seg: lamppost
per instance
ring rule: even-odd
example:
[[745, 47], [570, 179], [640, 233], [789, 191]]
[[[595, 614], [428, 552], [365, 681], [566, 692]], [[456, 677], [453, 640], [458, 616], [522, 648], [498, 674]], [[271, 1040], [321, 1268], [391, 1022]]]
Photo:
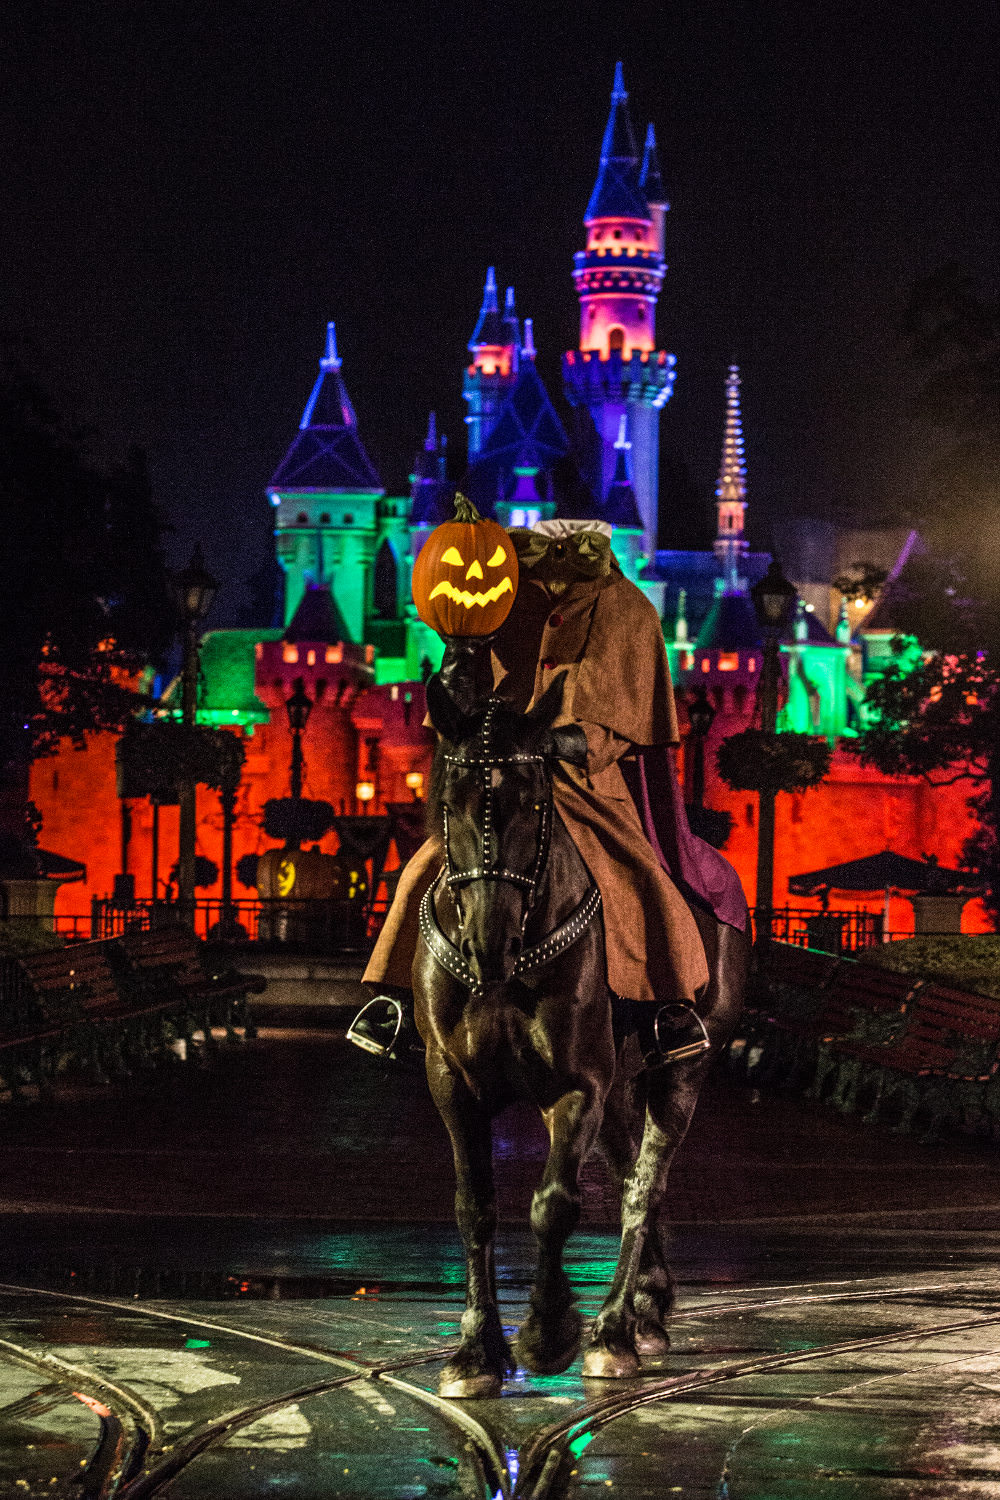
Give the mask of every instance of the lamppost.
[[[218, 587], [217, 582], [205, 569], [200, 546], [197, 545], [187, 568], [174, 575], [172, 586], [182, 625], [182, 722], [187, 729], [196, 725], [199, 661], [198, 626], [208, 613]], [[178, 783], [179, 809], [178, 899], [181, 919], [194, 927], [195, 905], [196, 781], [186, 776]]]
[[[285, 706], [292, 738], [291, 781], [291, 798], [297, 802], [302, 799], [302, 786], [303, 756], [301, 745], [301, 738], [307, 726], [313, 706], [313, 701], [304, 690], [304, 678], [298, 676], [293, 683], [293, 692], [286, 702]], [[293, 846], [298, 848], [298, 839]]]
[[705, 743], [715, 717], [715, 711], [703, 686], [699, 686], [687, 706], [692, 742], [691, 791], [691, 805], [697, 815], [704, 808], [705, 774]]
[[[762, 731], [772, 735], [776, 728], [779, 676], [779, 638], [788, 621], [796, 598], [796, 589], [784, 576], [776, 558], [771, 561], [766, 574], [751, 590], [751, 598], [764, 635], [764, 649], [759, 691]], [[759, 791], [756, 905], [757, 938], [766, 940], [770, 937], [773, 915], [773, 894], [776, 791], [771, 787]]]

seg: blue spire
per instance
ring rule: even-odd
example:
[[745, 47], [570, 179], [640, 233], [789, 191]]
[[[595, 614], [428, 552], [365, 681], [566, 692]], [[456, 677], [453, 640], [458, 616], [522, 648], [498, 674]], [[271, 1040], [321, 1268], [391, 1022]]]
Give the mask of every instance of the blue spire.
[[341, 374], [341, 360], [337, 351], [335, 325], [331, 321], [327, 326], [324, 352], [319, 361], [319, 373], [305, 407], [298, 433], [271, 481], [271, 489], [320, 489], [382, 492], [382, 484], [358, 436], [356, 415]]
[[500, 315], [498, 301], [495, 268], [491, 265], [487, 271], [483, 300], [476, 325], [468, 346], [471, 352], [478, 346], [503, 346], [510, 341], [504, 319]]
[[617, 526], [642, 530], [642, 524], [629, 471], [628, 454], [632, 446], [627, 436], [627, 416], [624, 412], [620, 417], [618, 435], [614, 445], [616, 452], [616, 464], [613, 478], [604, 501], [602, 518]]
[[639, 183], [648, 203], [669, 207], [662, 178], [653, 123], [649, 123], [645, 140]]
[[622, 64], [617, 62], [609, 116], [602, 143], [599, 174], [584, 216], [585, 224], [600, 217], [623, 217], [644, 220], [650, 219], [648, 205], [639, 183], [639, 156], [627, 103], [628, 96], [624, 88]]

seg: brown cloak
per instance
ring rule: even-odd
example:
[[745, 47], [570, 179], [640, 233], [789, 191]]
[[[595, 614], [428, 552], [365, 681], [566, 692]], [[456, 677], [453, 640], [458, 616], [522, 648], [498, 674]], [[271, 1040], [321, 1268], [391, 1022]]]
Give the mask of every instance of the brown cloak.
[[[603, 896], [609, 985], [619, 994], [639, 1001], [691, 999], [709, 977], [701, 937], [687, 904], [661, 867], [645, 835], [617, 761], [634, 746], [676, 744], [679, 737], [672, 689], [659, 616], [647, 598], [613, 566], [608, 576], [574, 582], [555, 600], [544, 586], [524, 572], [512, 611], [494, 645], [494, 681], [497, 694], [521, 712], [530, 707], [561, 671], [565, 673], [563, 720], [579, 721], [587, 734], [589, 754], [587, 771], [560, 764], [552, 780], [556, 806]], [[366, 982], [408, 985], [417, 939], [417, 906], [442, 865], [440, 841], [429, 839], [402, 873], [392, 907], [364, 976]]]

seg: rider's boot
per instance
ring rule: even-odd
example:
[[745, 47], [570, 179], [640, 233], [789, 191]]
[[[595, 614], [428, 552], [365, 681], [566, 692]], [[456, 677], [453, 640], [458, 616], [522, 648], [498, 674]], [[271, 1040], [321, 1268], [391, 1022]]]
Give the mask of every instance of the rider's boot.
[[415, 1025], [412, 990], [402, 986], [386, 985], [377, 986], [365, 986], [367, 992], [377, 990], [353, 1020], [346, 1033], [347, 1039], [360, 1048], [372, 1054], [391, 1061], [417, 1063], [425, 1050]]
[[669, 1063], [677, 1062], [709, 1050], [711, 1045], [705, 1026], [691, 1004], [682, 1002], [662, 1004], [636, 1002], [633, 1007], [637, 1036], [644, 1065], [648, 1069], [657, 1068]]

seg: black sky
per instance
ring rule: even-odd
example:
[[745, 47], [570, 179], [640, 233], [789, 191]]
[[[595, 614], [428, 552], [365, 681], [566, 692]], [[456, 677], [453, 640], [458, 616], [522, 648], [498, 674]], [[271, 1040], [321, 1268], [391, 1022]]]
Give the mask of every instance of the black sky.
[[336, 318], [345, 375], [368, 448], [389, 489], [399, 494], [432, 405], [463, 464], [461, 370], [488, 263], [517, 288], [519, 312], [534, 316], [541, 371], [556, 393], [560, 352], [576, 343], [577, 315], [569, 268], [596, 168], [615, 58], [622, 57], [637, 128], [655, 120], [669, 195], [668, 272], [658, 310], [659, 343], [678, 355], [678, 384], [660, 429], [709, 493], [719, 459], [725, 364], [742, 363], [753, 516], [776, 524], [788, 510], [845, 508], [864, 518], [892, 514], [917, 482], [905, 409], [914, 383], [895, 330], [909, 284], [950, 257], [989, 279], [997, 258], [996, 9], [972, 0], [832, 0], [738, 5], [730, 0], [423, 5], [414, 3], [113, 4], [34, 0], [6, 8], [5, 87], [0, 106], [5, 243], [1, 331], [16, 341], [65, 409], [99, 428], [111, 450], [137, 441], [149, 450], [159, 500], [175, 525], [171, 554], [182, 559], [197, 535], [225, 583], [218, 618], [235, 621], [248, 607], [242, 583], [270, 549], [264, 485], [293, 434], [314, 375], [327, 318]]

